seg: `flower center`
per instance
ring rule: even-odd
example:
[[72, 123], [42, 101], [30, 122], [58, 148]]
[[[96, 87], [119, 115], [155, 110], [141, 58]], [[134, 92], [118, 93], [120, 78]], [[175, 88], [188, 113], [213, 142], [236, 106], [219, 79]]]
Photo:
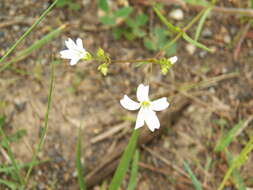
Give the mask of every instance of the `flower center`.
[[142, 103], [141, 101], [141, 106], [145, 108], [145, 107], [149, 107], [150, 106], [150, 102], [148, 101], [143, 101]]

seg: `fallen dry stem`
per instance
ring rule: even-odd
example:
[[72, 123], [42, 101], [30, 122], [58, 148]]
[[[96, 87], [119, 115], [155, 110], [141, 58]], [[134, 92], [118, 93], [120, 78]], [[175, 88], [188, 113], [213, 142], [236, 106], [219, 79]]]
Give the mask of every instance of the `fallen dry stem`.
[[[227, 14], [232, 14], [230, 15], [240, 14], [246, 16], [253, 17], [253, 9], [243, 8], [236, 8], [220, 7], [215, 6], [212, 8], [212, 12], [218, 12], [224, 14], [222, 13]], [[194, 5], [195, 6], [190, 6], [197, 9], [203, 9], [207, 8], [206, 6]]]

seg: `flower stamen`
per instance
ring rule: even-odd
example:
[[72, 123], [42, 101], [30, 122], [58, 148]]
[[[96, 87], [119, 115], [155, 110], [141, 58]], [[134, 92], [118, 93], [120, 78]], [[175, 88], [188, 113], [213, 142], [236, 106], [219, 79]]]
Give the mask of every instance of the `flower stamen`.
[[144, 101], [142, 102], [141, 103], [141, 107], [149, 107], [150, 106], [150, 102], [148, 101]]

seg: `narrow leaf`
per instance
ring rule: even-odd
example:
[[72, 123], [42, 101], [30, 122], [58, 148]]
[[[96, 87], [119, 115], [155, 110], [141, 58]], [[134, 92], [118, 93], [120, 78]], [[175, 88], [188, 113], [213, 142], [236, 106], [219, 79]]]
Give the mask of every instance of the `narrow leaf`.
[[243, 125], [244, 121], [241, 121], [233, 127], [228, 133], [224, 134], [220, 140], [218, 142], [215, 148], [215, 152], [219, 152], [223, 150], [233, 141], [235, 136], [236, 136], [236, 134], [240, 129]]
[[139, 129], [135, 130], [134, 130], [127, 146], [120, 160], [120, 162], [117, 168], [110, 185], [109, 186], [109, 190], [117, 190], [120, 186], [129, 167], [130, 162], [133, 157], [137, 142], [140, 133]]
[[233, 173], [234, 170], [241, 167], [248, 159], [248, 156], [251, 151], [252, 153], [253, 147], [253, 138], [252, 136], [238, 156], [234, 159], [233, 160], [231, 165], [228, 170], [227, 170], [225, 175], [222, 181], [219, 186], [218, 190], [222, 190], [224, 187], [226, 183]]
[[184, 168], [189, 175], [191, 179], [196, 190], [202, 190], [202, 187], [200, 183], [192, 171], [188, 163], [184, 161], [183, 166], [184, 164]]
[[78, 176], [78, 181], [79, 187], [81, 190], [85, 190], [86, 188], [85, 182], [84, 179], [84, 172], [83, 174], [84, 169], [82, 164], [81, 161], [82, 154], [81, 147], [82, 149], [81, 140], [81, 128], [80, 126], [78, 133], [78, 137], [76, 151], [76, 165]]
[[[238, 189], [239, 190], [246, 190], [246, 187], [243, 181], [243, 179], [240, 174], [239, 170], [236, 167], [232, 173], [233, 179], [233, 183], [234, 181], [235, 185]], [[233, 158], [232, 154], [228, 151], [226, 151], [226, 158], [229, 166], [230, 168], [233, 162]]]
[[[19, 164], [18, 163], [17, 168], [20, 169], [26, 168], [31, 166], [33, 164], [35, 165], [33, 166], [38, 165], [49, 161], [47, 161], [47, 160], [45, 161], [37, 161], [33, 163], [29, 162], [31, 163]], [[15, 167], [13, 166], [5, 166], [1, 168], [0, 169], [0, 173], [8, 173], [13, 172], [14, 169], [15, 171]]]
[[191, 38], [184, 32], [182, 36], [186, 41], [196, 46], [197, 47], [198, 47], [207, 51], [211, 52], [213, 51], [204, 45], [196, 41]]
[[66, 25], [63, 25], [58, 28], [52, 31], [40, 39], [35, 42], [29, 47], [24, 50], [17, 53], [17, 56], [12, 59], [4, 64], [4, 66], [0, 68], [0, 72], [3, 70], [1, 69], [5, 69], [10, 66], [10, 65], [23, 59], [30, 55], [31, 53], [39, 49], [47, 43], [51, 41], [51, 40], [59, 35], [66, 27]]
[[163, 16], [161, 12], [157, 6], [154, 6], [153, 9], [154, 10], [158, 17], [161, 21], [162, 22], [166, 25], [168, 29], [175, 33], [181, 32], [181, 30], [177, 27], [172, 24]]
[[[0, 58], [0, 63], [4, 63], [3, 62], [16, 48], [34, 29], [46, 16], [53, 8], [56, 4], [58, 1], [59, 0], [55, 0], [41, 15], [32, 26], [29, 27], [26, 31], [11, 47], [6, 53], [5, 55]], [[4, 64], [0, 69], [0, 73], [1, 72], [6, 69], [9, 65], [8, 64]]]
[[137, 183], [138, 168], [139, 158], [139, 151], [137, 150], [136, 149], [135, 154], [133, 159], [132, 166], [130, 176], [129, 184], [128, 185], [127, 190], [135, 190]]
[[10, 188], [10, 189], [15, 190], [17, 189], [18, 186], [19, 185], [13, 182], [1, 179], [0, 180], [0, 184], [3, 184]]
[[201, 31], [204, 25], [205, 21], [207, 18], [212, 9], [212, 7], [210, 7], [206, 9], [201, 18], [198, 24], [195, 35], [194, 40], [197, 41], [198, 41]]

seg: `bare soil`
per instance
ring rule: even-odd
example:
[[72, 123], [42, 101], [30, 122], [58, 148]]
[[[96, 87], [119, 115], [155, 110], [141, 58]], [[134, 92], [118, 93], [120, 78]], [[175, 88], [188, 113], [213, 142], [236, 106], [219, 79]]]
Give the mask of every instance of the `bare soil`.
[[[138, 176], [138, 190], [189, 190], [194, 189], [190, 179], [184, 175], [183, 162], [187, 161], [203, 186], [203, 189], [212, 190], [217, 188], [228, 167], [225, 155], [214, 152], [214, 147], [222, 134], [222, 130], [228, 130], [241, 120], [247, 120], [253, 116], [253, 70], [252, 29], [247, 30], [245, 36], [241, 34], [247, 24], [237, 15], [222, 14], [218, 12], [212, 12], [205, 25], [200, 41], [216, 51], [210, 54], [198, 48], [192, 55], [185, 48], [187, 44], [183, 39], [178, 41], [177, 54], [179, 61], [166, 76], [161, 75], [158, 67], [154, 66], [150, 82], [151, 94], [155, 96], [165, 93], [169, 93], [169, 100], [172, 105], [175, 98], [179, 96], [191, 99], [191, 104], [182, 114], [178, 122], [150, 144], [141, 148], [140, 170]], [[103, 77], [97, 70], [97, 64], [92, 62], [86, 63], [82, 62], [73, 67], [69, 66], [68, 61], [62, 61], [56, 68], [52, 107], [49, 119], [49, 127], [44, 147], [39, 156], [41, 160], [50, 160], [34, 168], [29, 189], [50, 189], [73, 190], [78, 189], [75, 167], [75, 150], [77, 139], [78, 127], [83, 124], [82, 142], [86, 171], [91, 171], [108, 155], [117, 149], [117, 144], [122, 140], [127, 141], [133, 127], [133, 123], [122, 120], [122, 117], [135, 117], [135, 113], [126, 111], [120, 106], [119, 101], [124, 94], [128, 94], [135, 98], [135, 89], [140, 83], [144, 82], [147, 71], [144, 67], [135, 68], [134, 64], [126, 63], [119, 63], [111, 66], [107, 77]], [[38, 141], [45, 117], [50, 79], [50, 62], [56, 59], [60, 60], [59, 51], [65, 48], [64, 40], [70, 37], [74, 39], [78, 37], [83, 38], [85, 48], [92, 53], [100, 46], [110, 54], [112, 59], [140, 59], [154, 56], [155, 54], [145, 49], [141, 40], [129, 41], [124, 39], [116, 40], [112, 37], [110, 29], [106, 29], [99, 23], [96, 2], [88, 0], [80, 0], [81, 10], [75, 11], [65, 8], [55, 8], [16, 50], [16, 52], [27, 47], [50, 31], [64, 24], [71, 24], [61, 35], [27, 58], [13, 65], [13, 69], [2, 72], [0, 76], [0, 113], [6, 117], [4, 129], [8, 135], [24, 128], [28, 134], [11, 146], [19, 162], [30, 162], [34, 146]], [[2, 0], [0, 4], [0, 57], [20, 37], [48, 5], [49, 1], [17, 0]], [[237, 155], [252, 133], [253, 124], [250, 122], [230, 146], [230, 152]], [[253, 188], [253, 158], [250, 154], [248, 162], [239, 170], [247, 186]], [[185, 19], [173, 22], [180, 26], [184, 26], [199, 12], [193, 7], [179, 8], [183, 9]], [[149, 22], [155, 25], [161, 23], [152, 12], [152, 7], [140, 4], [130, 4], [149, 15]], [[227, 1], [223, 0], [216, 5], [222, 7], [247, 8], [246, 2], [242, 0]], [[107, 189], [110, 178], [92, 188], [96, 190]], [[5, 154], [5, 150], [1, 147], [0, 162], [6, 164], [10, 161]], [[100, 136], [113, 128], [119, 128], [118, 131], [102, 138]], [[20, 69], [33, 73], [29, 75], [17, 74], [14, 69]], [[224, 129], [216, 123], [221, 118], [228, 122]], [[168, 5], [165, 9], [165, 15], [176, 6]], [[234, 189], [233, 181], [228, 182], [226, 189]], [[189, 30], [188, 34], [194, 36], [196, 25]], [[235, 51], [241, 38], [242, 44], [236, 55]], [[212, 163], [210, 169], [204, 170], [210, 159]], [[186, 91], [185, 89], [192, 85], [196, 87]], [[112, 6], [119, 6], [120, 3], [115, 1]], [[127, 181], [123, 184], [122, 189], [126, 188]]]

